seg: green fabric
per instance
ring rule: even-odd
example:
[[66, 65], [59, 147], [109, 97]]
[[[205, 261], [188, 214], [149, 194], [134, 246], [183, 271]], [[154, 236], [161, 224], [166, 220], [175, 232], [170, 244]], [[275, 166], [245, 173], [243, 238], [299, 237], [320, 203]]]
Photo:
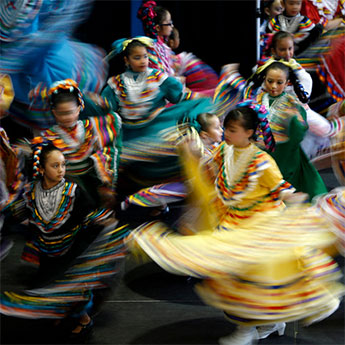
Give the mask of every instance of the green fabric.
[[307, 131], [307, 127], [303, 126], [296, 117], [291, 119], [288, 130], [289, 140], [283, 143], [277, 144], [274, 152], [270, 152], [271, 155], [275, 160], [285, 180], [292, 184], [297, 191], [308, 193], [311, 200], [316, 195], [322, 194], [327, 192], [327, 189], [321, 177], [316, 169], [310, 162], [300, 146], [300, 142], [302, 141], [306, 131]]
[[[210, 111], [212, 107], [212, 102], [210, 98], [204, 98], [189, 100], [183, 100], [183, 86], [179, 81], [172, 77], [168, 77], [158, 86], [159, 90], [153, 99], [149, 101], [147, 117], [158, 108], [165, 107], [155, 118], [147, 122], [131, 124], [131, 121], [123, 121], [122, 128], [123, 153], [129, 148], [133, 149], [130, 154], [138, 149], [138, 156], [126, 160], [122, 159], [119, 165], [123, 168], [138, 181], [143, 180], [143, 186], [147, 186], [174, 178], [180, 176], [180, 167], [179, 160], [174, 147], [168, 148], [169, 153], [163, 145], [166, 142], [161, 133], [162, 130], [171, 129], [179, 123], [186, 122], [195, 122], [197, 116], [201, 113]], [[102, 96], [107, 99], [113, 111], [117, 111], [122, 118], [121, 109], [119, 106], [119, 100], [113, 89], [109, 85], [102, 91]], [[159, 155], [152, 153], [152, 148], [150, 151], [150, 145], [157, 149], [163, 149]], [[154, 162], [145, 160], [148, 156], [154, 159]], [[171, 103], [178, 103], [171, 106], [166, 106], [167, 101]]]
[[[211, 106], [211, 99], [204, 98], [200, 99], [184, 101], [178, 104], [165, 109], [153, 120], [145, 127], [123, 127], [123, 147], [142, 147], [146, 143], [151, 144], [155, 143], [158, 147], [160, 143], [164, 144], [164, 140], [158, 133], [165, 129], [170, 128], [181, 122], [194, 122], [199, 113], [206, 112]], [[148, 186], [152, 182], [175, 178], [180, 175], [180, 166], [178, 156], [161, 155], [156, 157], [156, 162], [150, 162], [132, 161], [126, 164], [138, 179], [148, 180]]]

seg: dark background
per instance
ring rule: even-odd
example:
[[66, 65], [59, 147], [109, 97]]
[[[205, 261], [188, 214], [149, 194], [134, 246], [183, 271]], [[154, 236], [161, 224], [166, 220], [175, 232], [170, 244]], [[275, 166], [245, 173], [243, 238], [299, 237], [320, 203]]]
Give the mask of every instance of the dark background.
[[[170, 11], [174, 24], [180, 32], [181, 43], [177, 53], [182, 51], [191, 52], [215, 69], [219, 73], [222, 65], [233, 62], [241, 62], [241, 73], [245, 76], [250, 75], [250, 70], [255, 64], [256, 49], [255, 34], [255, 16], [256, 2], [251, 0], [202, 1], [191, 1], [187, 0], [177, 1], [157, 1], [157, 5], [164, 7]], [[76, 37], [86, 42], [97, 44], [109, 52], [111, 48], [111, 43], [119, 38], [130, 37], [141, 32], [133, 32], [133, 26], [141, 30], [141, 22], [132, 15], [131, 21], [131, 6], [138, 6], [142, 1], [120, 0], [96, 0], [89, 18], [79, 27], [76, 33]], [[111, 75], [120, 73], [124, 67], [112, 64], [110, 70]]]

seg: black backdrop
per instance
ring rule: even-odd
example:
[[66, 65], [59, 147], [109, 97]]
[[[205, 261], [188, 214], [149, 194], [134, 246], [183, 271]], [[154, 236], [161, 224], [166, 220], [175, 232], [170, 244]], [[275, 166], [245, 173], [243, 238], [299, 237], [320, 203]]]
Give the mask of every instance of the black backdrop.
[[[241, 62], [241, 73], [248, 77], [251, 68], [255, 63], [256, 50], [255, 33], [255, 0], [196, 1], [184, 0], [180, 1], [156, 0], [157, 4], [166, 8], [170, 11], [175, 26], [179, 29], [181, 42], [178, 52], [183, 51], [192, 52], [212, 67], [219, 72], [222, 65], [233, 62]], [[86, 42], [94, 43], [109, 51], [113, 40], [124, 37], [131, 37], [131, 0], [96, 0], [89, 18], [79, 27], [76, 33], [76, 37]], [[121, 72], [122, 66], [112, 63], [110, 71], [111, 75]]]

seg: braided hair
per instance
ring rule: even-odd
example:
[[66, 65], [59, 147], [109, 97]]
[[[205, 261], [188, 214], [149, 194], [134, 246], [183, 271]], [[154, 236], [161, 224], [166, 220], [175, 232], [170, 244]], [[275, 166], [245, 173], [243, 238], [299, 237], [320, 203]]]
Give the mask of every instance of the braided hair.
[[43, 137], [37, 137], [32, 140], [32, 148], [33, 154], [32, 152], [33, 172], [33, 178], [35, 179], [39, 179], [40, 177], [40, 168], [44, 167], [47, 161], [48, 156], [51, 152], [56, 151], [60, 151], [59, 149], [50, 142], [45, 140]]
[[143, 24], [143, 27], [145, 35], [152, 38], [157, 38], [158, 34], [156, 29], [156, 25], [158, 25], [162, 23], [168, 14], [168, 10], [160, 6], [157, 6], [156, 2], [152, 0], [146, 1], [148, 0], [143, 0], [142, 4], [137, 13], [137, 18], [141, 20]]
[[246, 85], [252, 82], [252, 89], [256, 89], [261, 86], [269, 70], [276, 69], [282, 70], [286, 74], [287, 80], [289, 80], [293, 86], [294, 91], [299, 99], [302, 103], [308, 103], [309, 99], [307, 94], [299, 80], [294, 70], [286, 64], [280, 61], [276, 61], [270, 64], [259, 73], [254, 73], [247, 81]]
[[296, 94], [299, 100], [303, 103], [307, 103], [309, 99], [308, 98], [307, 94], [304, 89], [297, 76], [295, 72], [292, 68], [281, 62], [278, 61], [273, 63], [264, 70], [265, 71], [265, 75], [267, 75], [268, 71], [275, 69], [283, 70], [282, 71], [286, 73], [287, 78], [291, 83], [293, 86], [294, 91]]

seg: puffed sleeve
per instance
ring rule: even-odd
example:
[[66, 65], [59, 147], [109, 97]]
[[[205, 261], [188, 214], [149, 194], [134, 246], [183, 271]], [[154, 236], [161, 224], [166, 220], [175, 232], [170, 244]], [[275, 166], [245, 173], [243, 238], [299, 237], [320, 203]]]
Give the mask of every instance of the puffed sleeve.
[[102, 92], [102, 97], [106, 100], [109, 105], [110, 109], [114, 111], [117, 111], [119, 107], [119, 101], [117, 96], [113, 90], [109, 85], [107, 85]]
[[184, 91], [184, 87], [180, 81], [173, 77], [169, 77], [164, 80], [160, 87], [161, 90], [164, 94], [166, 99], [170, 102], [175, 104], [181, 102], [181, 101], [194, 98], [195, 94], [193, 92], [189, 91]]

